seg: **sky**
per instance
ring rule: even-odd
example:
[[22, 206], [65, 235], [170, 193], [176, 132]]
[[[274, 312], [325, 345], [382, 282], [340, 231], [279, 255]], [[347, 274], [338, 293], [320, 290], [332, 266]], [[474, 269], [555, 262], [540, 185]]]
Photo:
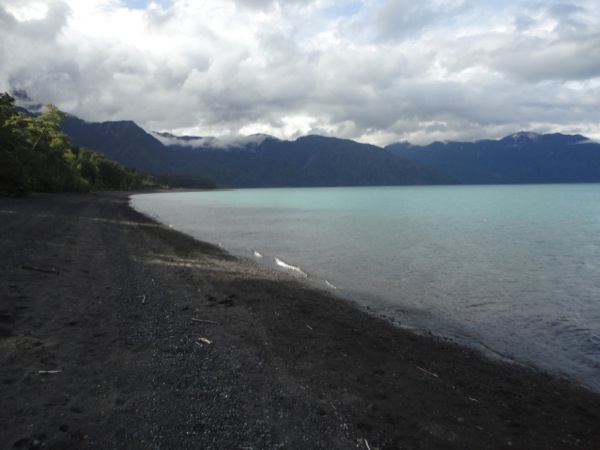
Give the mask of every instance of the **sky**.
[[146, 130], [201, 136], [232, 137], [263, 133], [287, 140], [310, 134], [334, 136], [382, 146], [403, 140], [422, 145], [439, 140], [471, 140], [500, 138], [518, 131], [577, 133], [600, 140], [600, 3], [596, 0], [420, 0], [45, 0], [0, 0], [0, 92], [10, 92], [21, 105], [53, 103], [64, 111], [89, 121], [132, 120]]

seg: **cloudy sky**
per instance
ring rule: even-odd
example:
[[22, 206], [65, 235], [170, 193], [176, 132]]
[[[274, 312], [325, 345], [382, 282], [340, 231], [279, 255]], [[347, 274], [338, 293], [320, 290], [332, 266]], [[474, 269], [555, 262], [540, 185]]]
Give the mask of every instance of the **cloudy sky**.
[[53, 103], [63, 110], [90, 121], [131, 119], [147, 130], [210, 136], [264, 133], [291, 140], [305, 134], [331, 135], [381, 145], [404, 140], [423, 144], [436, 140], [470, 140], [502, 137], [517, 131], [579, 133], [600, 140], [600, 3], [596, 0], [522, 0], [154, 0], [0, 0], [0, 92], [9, 91], [22, 102]]

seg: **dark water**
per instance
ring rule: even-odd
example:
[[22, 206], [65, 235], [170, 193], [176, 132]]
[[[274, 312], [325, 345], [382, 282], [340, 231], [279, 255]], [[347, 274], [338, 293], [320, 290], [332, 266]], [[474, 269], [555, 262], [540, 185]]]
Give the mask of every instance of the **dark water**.
[[519, 362], [535, 366], [578, 381], [600, 391], [600, 185], [535, 185], [531, 186], [495, 186], [273, 189], [139, 195], [132, 198], [133, 207], [202, 240], [219, 244], [234, 253], [289, 272], [325, 288], [335, 290], [404, 325], [445, 335]]

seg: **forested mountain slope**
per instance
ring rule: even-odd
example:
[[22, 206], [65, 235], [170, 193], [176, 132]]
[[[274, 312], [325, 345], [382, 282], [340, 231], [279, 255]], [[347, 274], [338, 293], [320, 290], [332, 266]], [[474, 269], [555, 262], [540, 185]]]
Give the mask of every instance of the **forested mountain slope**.
[[571, 183], [600, 182], [600, 144], [578, 135], [549, 134], [543, 135], [532, 133], [520, 132], [498, 140], [484, 140], [473, 142], [435, 142], [426, 146], [417, 146], [406, 143], [398, 143], [385, 147], [388, 151], [396, 155], [416, 161], [454, 178], [465, 184]]
[[307, 136], [294, 141], [283, 141], [269, 137], [242, 144], [192, 146], [187, 144], [194, 138], [183, 139], [180, 144], [165, 145], [131, 121], [91, 123], [69, 116], [62, 127], [76, 144], [97, 150], [126, 166], [147, 172], [198, 176], [213, 179], [220, 187], [344, 186], [377, 185], [449, 184], [457, 182], [451, 177], [444, 176], [417, 163], [393, 155], [379, 147], [346, 140], [316, 136]]

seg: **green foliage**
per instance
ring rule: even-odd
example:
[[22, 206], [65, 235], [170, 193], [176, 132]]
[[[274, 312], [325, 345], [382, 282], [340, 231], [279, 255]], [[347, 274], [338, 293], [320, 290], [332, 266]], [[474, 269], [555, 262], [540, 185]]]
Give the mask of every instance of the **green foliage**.
[[4, 193], [14, 195], [22, 195], [26, 190], [27, 185], [26, 172], [22, 160], [19, 156], [19, 150], [20, 144], [19, 139], [15, 131], [12, 127], [7, 126], [7, 122], [15, 116], [16, 112], [14, 99], [4, 92], [0, 96], [0, 193]]
[[91, 190], [116, 189], [131, 189], [154, 183], [152, 179], [127, 170], [115, 162], [106, 159], [103, 155], [72, 145], [69, 138], [60, 129], [66, 115], [53, 105], [49, 103], [42, 114], [33, 117], [16, 110], [14, 98], [3, 92], [0, 96], [0, 194], [19, 196], [31, 191], [44, 192], [62, 192], [66, 191], [83, 192]]

